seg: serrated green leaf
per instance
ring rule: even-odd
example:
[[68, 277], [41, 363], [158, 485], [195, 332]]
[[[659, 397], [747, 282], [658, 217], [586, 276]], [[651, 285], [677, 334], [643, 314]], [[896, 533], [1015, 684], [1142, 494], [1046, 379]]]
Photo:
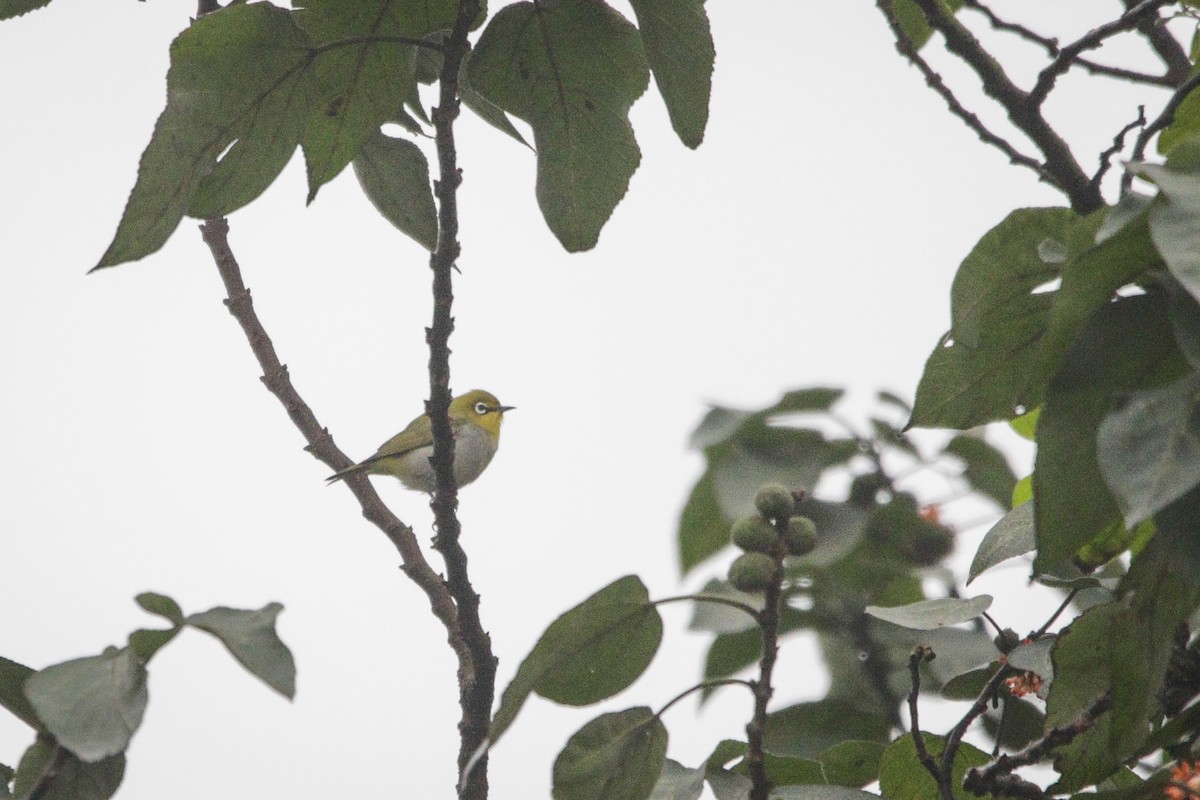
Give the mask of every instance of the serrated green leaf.
[[589, 722], [571, 737], [553, 765], [552, 796], [557, 800], [642, 800], [649, 797], [662, 770], [669, 736], [660, 719], [648, 707], [636, 707], [622, 711], [604, 714]]
[[85, 762], [95, 763], [126, 750], [132, 736], [140, 725], [148, 700], [145, 668], [131, 649], [112, 650], [104, 654], [72, 660], [50, 666], [28, 677], [25, 683], [25, 694], [48, 731], [65, 747]]
[[[115, 794], [123, 777], [126, 761], [123, 752], [94, 763], [88, 763], [80, 760], [68, 751], [62, 751], [53, 776], [48, 781], [40, 783], [38, 800], [107, 800]], [[25, 799], [38, 784], [46, 770], [55, 759], [56, 748], [48, 742], [39, 741], [27, 749], [18, 767], [14, 782], [15, 797]]]
[[1100, 469], [1122, 512], [1127, 526], [1131, 529], [1180, 497], [1200, 482], [1200, 373], [1191, 372], [1167, 386], [1135, 392], [1125, 399], [1124, 404], [1105, 416], [1098, 428], [1097, 457]]
[[1034, 505], [1031, 501], [1018, 506], [1003, 517], [987, 532], [981, 541], [969, 569], [968, 584], [988, 569], [1009, 559], [1017, 557], [1033, 551], [1036, 545]]
[[715, 49], [703, 0], [631, 0], [648, 62], [660, 92], [666, 104], [673, 128], [686, 146], [695, 149], [702, 141], [707, 120]]
[[29, 12], [49, 5], [52, 0], [0, 0], [0, 20], [14, 18], [25, 14]]
[[952, 438], [945, 448], [945, 452], [957, 457], [963, 461], [965, 468], [963, 476], [969, 485], [976, 491], [990, 498], [1001, 508], [1008, 508], [1016, 480], [1016, 476], [1002, 452], [981, 437], [968, 434], [961, 434]]
[[171, 44], [171, 66], [167, 76], [167, 103], [139, 164], [138, 177], [113, 240], [95, 269], [139, 259], [161, 248], [187, 212], [208, 216], [228, 213], [257, 196], [272, 181], [290, 157], [313, 110], [315, 87], [311, 70], [310, 40], [296, 27], [289, 12], [266, 3], [231, 6], [199, 18]]
[[[456, 4], [447, 0], [305, 0], [295, 13], [298, 23], [322, 49], [313, 67], [321, 89], [321, 108], [304, 133], [302, 141], [308, 172], [310, 203], [321, 186], [335, 176], [357, 156], [364, 142], [409, 101], [416, 86], [416, 48], [397, 39], [420, 39], [434, 32], [450, 28], [456, 16]], [[355, 44], [337, 44], [352, 40]]]
[[989, 595], [980, 595], [972, 598], [938, 598], [921, 601], [902, 606], [886, 608], [875, 606], [867, 606], [864, 613], [877, 618], [907, 628], [919, 630], [930, 630], [969, 621], [977, 617], [991, 605], [993, 598]]
[[[889, 800], [927, 800], [941, 795], [933, 778], [918, 759], [913, 734], [906, 733], [887, 748], [882, 760], [880, 778], [880, 789]], [[961, 787], [968, 768], [982, 766], [992, 761], [990, 756], [972, 745], [962, 742], [957, 752], [951, 770], [951, 784], [953, 795], [957, 800], [974, 800], [975, 796]], [[923, 739], [927, 750], [935, 759], [939, 759], [945, 747], [944, 738], [925, 733]]]
[[796, 704], [768, 714], [765, 744], [767, 750], [777, 755], [813, 759], [834, 745], [848, 740], [885, 741], [890, 727], [886, 715], [868, 713], [850, 703], [833, 699]]
[[821, 753], [817, 759], [822, 765], [828, 783], [860, 789], [878, 778], [883, 755], [887, 746], [880, 742], [849, 740], [837, 744]]
[[258, 610], [218, 607], [187, 617], [186, 624], [217, 637], [241, 665], [273, 689], [288, 698], [293, 698], [295, 693], [295, 664], [291, 651], [279, 638], [275, 629], [275, 622], [283, 607], [280, 603], [270, 603]]
[[438, 230], [437, 214], [430, 185], [429, 167], [425, 155], [416, 144], [404, 139], [389, 137], [377, 131], [363, 142], [362, 148], [353, 163], [354, 172], [364, 192], [379, 213], [395, 227], [431, 252], [436, 249]]
[[623, 196], [641, 158], [627, 114], [631, 105], [648, 87], [649, 71], [637, 29], [607, 5], [586, 0], [563, 0], [554, 4], [515, 3], [498, 11], [483, 31], [470, 63], [469, 83], [494, 105], [532, 125], [538, 157], [536, 195], [547, 224], [568, 251], [588, 250], [595, 245], [601, 229]]
[[587, 705], [609, 697], [627, 687], [642, 674], [656, 653], [662, 637], [662, 620], [655, 606], [649, 602], [648, 591], [640, 579], [631, 575], [614, 581], [556, 619], [546, 630], [519, 667], [512, 681], [504, 691], [491, 725], [489, 739], [494, 745], [512, 723], [528, 696], [534, 692], [556, 702], [572, 705]]
[[35, 672], [32, 668], [0, 656], [0, 706], [36, 730], [41, 730], [42, 726], [33, 707], [24, 694], [24, 683]]

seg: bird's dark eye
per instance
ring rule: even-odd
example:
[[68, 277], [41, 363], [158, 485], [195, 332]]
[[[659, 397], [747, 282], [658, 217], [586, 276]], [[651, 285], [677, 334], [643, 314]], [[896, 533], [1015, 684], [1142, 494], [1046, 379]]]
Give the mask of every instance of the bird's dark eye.
[[489, 412], [489, 408], [486, 403], [482, 402], [477, 402], [474, 406], [474, 411], [479, 415], [483, 415]]

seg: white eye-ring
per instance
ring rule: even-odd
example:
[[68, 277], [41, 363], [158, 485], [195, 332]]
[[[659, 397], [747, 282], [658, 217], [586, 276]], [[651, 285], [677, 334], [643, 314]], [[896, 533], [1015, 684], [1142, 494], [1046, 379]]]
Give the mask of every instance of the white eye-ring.
[[491, 410], [487, 404], [483, 402], [477, 402], [473, 407], [476, 414], [480, 415], [484, 415]]

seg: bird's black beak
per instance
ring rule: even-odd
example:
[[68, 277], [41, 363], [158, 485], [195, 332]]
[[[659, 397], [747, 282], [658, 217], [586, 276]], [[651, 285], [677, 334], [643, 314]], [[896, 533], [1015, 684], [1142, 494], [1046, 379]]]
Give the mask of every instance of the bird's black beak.
[[512, 410], [516, 408], [515, 406], [499, 406], [493, 410], [503, 413]]

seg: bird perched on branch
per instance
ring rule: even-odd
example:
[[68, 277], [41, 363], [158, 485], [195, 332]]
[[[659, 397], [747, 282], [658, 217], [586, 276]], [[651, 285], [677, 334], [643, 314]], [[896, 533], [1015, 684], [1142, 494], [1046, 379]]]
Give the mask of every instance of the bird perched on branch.
[[[501, 405], [495, 396], [484, 390], [473, 390], [452, 399], [448, 410], [455, 444], [454, 475], [460, 487], [472, 482], [486, 469], [497, 450], [503, 414], [515, 407]], [[407, 488], [432, 494], [436, 486], [436, 477], [430, 460], [433, 454], [432, 421], [426, 413], [411, 421], [405, 429], [381, 445], [374, 455], [327, 478], [331, 483], [359, 473], [392, 475]]]

